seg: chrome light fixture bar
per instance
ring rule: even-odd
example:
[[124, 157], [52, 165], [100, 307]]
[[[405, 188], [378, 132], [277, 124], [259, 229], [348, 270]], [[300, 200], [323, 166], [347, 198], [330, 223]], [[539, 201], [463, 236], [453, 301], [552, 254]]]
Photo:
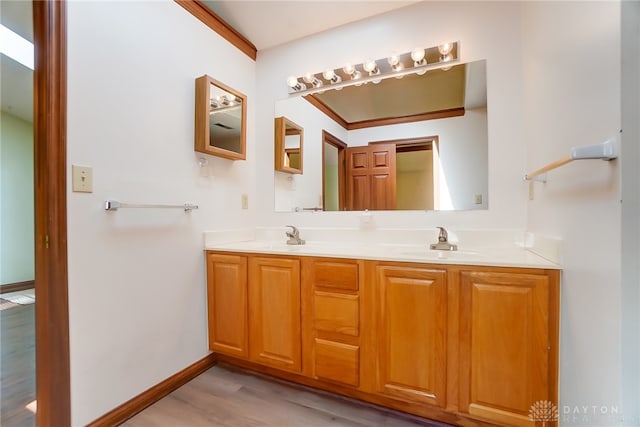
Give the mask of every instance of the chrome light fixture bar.
[[365, 84], [371, 82], [375, 84], [380, 83], [381, 80], [391, 78], [401, 78], [406, 75], [413, 74], [422, 75], [430, 69], [442, 68], [447, 70], [451, 63], [459, 62], [459, 41], [445, 43], [429, 48], [418, 48], [400, 55], [393, 55], [387, 58], [375, 60], [368, 59], [362, 63], [354, 65], [350, 64], [334, 69], [328, 69], [322, 72], [314, 74], [308, 73], [300, 77], [290, 76], [287, 80], [290, 96], [307, 95], [332, 89], [339, 90], [348, 86]]

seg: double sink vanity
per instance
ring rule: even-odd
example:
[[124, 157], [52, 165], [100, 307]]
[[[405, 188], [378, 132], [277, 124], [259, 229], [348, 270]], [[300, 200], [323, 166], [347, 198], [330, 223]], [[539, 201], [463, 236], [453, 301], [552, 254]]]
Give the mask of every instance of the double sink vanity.
[[302, 230], [297, 237], [306, 244], [286, 244], [294, 238], [294, 230], [277, 229], [266, 232], [206, 233], [209, 347], [220, 360], [277, 377], [423, 417], [458, 425], [534, 425], [529, 411], [536, 402], [557, 402], [559, 295], [560, 266], [532, 252], [509, 233], [494, 234], [491, 247], [483, 243], [486, 235], [459, 232], [458, 250], [431, 250], [429, 244], [442, 243], [433, 230], [417, 230], [364, 232], [359, 230]]

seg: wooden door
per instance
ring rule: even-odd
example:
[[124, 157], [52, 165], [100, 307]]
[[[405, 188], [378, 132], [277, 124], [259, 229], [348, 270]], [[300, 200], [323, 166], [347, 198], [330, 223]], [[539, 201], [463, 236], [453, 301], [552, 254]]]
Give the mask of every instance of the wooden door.
[[248, 337], [247, 260], [245, 256], [214, 254], [207, 254], [207, 292], [208, 314], [208, 333], [210, 350], [242, 358], [248, 358]]
[[553, 346], [550, 340], [549, 293], [549, 277], [545, 275], [510, 273], [465, 271], [460, 273], [461, 292], [460, 297], [460, 410], [498, 423], [516, 426], [534, 426], [529, 417], [530, 408], [537, 402], [548, 401], [557, 406], [557, 398], [550, 381], [550, 351]]
[[396, 156], [394, 144], [377, 144], [368, 146], [346, 148], [346, 157], [347, 168], [346, 176], [347, 183], [346, 200], [347, 210], [394, 210], [396, 203]]
[[300, 264], [298, 260], [292, 259], [265, 257], [256, 256], [249, 259], [249, 300], [250, 312], [249, 316], [250, 332], [250, 359], [259, 363], [295, 372], [301, 372], [301, 309], [300, 286]]
[[376, 391], [387, 396], [444, 407], [446, 398], [446, 338], [447, 294], [446, 271], [428, 268], [378, 265], [376, 269], [376, 313], [377, 325], [375, 333], [375, 340], [377, 348]]

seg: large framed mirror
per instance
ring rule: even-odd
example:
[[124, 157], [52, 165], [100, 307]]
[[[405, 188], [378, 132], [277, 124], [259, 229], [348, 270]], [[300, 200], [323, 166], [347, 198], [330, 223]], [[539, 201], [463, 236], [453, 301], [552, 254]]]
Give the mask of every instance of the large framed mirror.
[[275, 211], [303, 211], [312, 208], [325, 210], [475, 210], [488, 208], [488, 147], [486, 61], [482, 60], [428, 71], [424, 75], [410, 74], [400, 79], [392, 78], [383, 80], [378, 84], [370, 83], [304, 96], [293, 96], [275, 103], [275, 117], [285, 116], [305, 129], [305, 176], [297, 179], [294, 185], [276, 174], [274, 181]]
[[288, 173], [299, 174], [303, 174], [303, 128], [285, 117], [277, 117], [274, 124], [275, 130], [274, 140], [275, 154], [275, 170]]
[[214, 79], [206, 74], [196, 79], [195, 114], [195, 151], [201, 152], [233, 160], [246, 160], [246, 96]]

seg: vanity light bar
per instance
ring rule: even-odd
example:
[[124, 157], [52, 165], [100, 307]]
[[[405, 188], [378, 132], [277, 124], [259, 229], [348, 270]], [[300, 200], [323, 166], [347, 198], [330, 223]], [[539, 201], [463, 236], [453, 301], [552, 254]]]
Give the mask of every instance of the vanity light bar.
[[310, 94], [330, 89], [339, 90], [346, 86], [359, 85], [371, 82], [378, 84], [381, 80], [394, 77], [401, 78], [406, 75], [415, 73], [421, 75], [434, 68], [444, 68], [443, 65], [459, 61], [459, 42], [448, 42], [441, 45], [423, 49], [417, 48], [402, 54], [376, 60], [368, 59], [361, 64], [354, 65], [348, 64], [341, 68], [327, 70], [314, 74], [309, 73], [298, 78], [291, 76], [286, 80], [290, 90], [289, 95]]

